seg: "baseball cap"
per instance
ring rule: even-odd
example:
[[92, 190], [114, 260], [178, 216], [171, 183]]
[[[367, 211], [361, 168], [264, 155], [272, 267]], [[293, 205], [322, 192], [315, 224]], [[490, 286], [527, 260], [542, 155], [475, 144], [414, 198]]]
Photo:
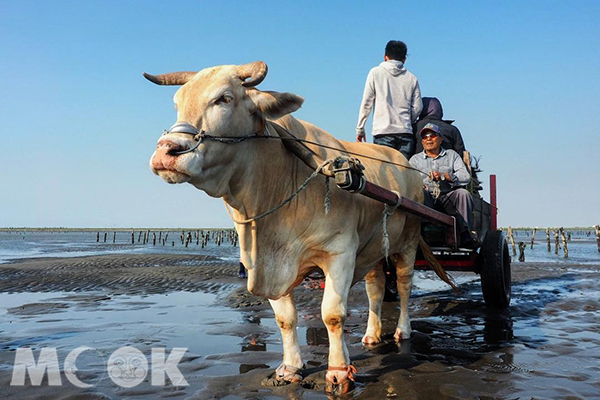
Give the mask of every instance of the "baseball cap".
[[436, 125], [432, 123], [428, 123], [421, 129], [420, 134], [421, 136], [427, 131], [433, 132], [439, 136], [441, 136], [440, 128]]

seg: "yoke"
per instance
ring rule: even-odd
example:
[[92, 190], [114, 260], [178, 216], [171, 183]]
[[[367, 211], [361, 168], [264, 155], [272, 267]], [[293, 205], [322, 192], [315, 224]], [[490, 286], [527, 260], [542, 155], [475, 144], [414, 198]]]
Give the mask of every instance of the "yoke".
[[[346, 156], [338, 156], [335, 162], [321, 172], [326, 176], [334, 178], [339, 188], [363, 195], [375, 200], [418, 216], [444, 226], [445, 230], [445, 240], [447, 245], [456, 249], [459, 245], [455, 217], [447, 215], [396, 193], [366, 180], [363, 173], [364, 167], [358, 158]], [[318, 169], [317, 155], [304, 144], [297, 140], [295, 136], [285, 129], [277, 124], [273, 124], [274, 128], [281, 137], [288, 140], [282, 140], [285, 147], [312, 169]]]
[[[474, 204], [475, 228], [482, 244], [479, 250], [458, 248], [458, 244], [455, 218], [413, 201], [366, 180], [363, 174], [364, 168], [358, 159], [347, 156], [340, 156], [332, 163], [320, 172], [326, 176], [333, 177], [340, 188], [362, 195], [426, 219], [436, 224], [431, 232], [422, 232], [424, 242], [430, 246], [439, 243], [439, 247], [430, 247], [437, 261], [446, 270], [471, 271], [481, 275], [482, 293], [487, 307], [495, 309], [505, 309], [509, 306], [511, 298], [511, 261], [506, 240], [501, 230], [497, 229], [496, 182], [496, 175], [490, 175], [490, 203], [485, 202], [480, 196], [473, 196]], [[319, 169], [318, 155], [311, 150], [283, 127], [273, 124], [277, 132], [280, 136], [285, 147], [313, 170]], [[418, 252], [414, 267], [418, 269], [429, 269], [430, 262]], [[443, 234], [437, 241], [435, 229], [443, 229]]]

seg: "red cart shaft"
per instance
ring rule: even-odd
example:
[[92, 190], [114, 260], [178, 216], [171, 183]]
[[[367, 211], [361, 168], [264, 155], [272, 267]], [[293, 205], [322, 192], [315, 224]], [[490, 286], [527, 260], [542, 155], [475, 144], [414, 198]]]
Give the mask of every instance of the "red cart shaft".
[[497, 230], [497, 209], [496, 186], [496, 175], [492, 174], [490, 177], [490, 203], [492, 207], [491, 214], [491, 231], [493, 232]]
[[454, 217], [444, 214], [424, 205], [406, 198], [373, 183], [366, 181], [364, 189], [359, 193], [373, 199], [384, 203], [390, 206], [396, 206], [402, 210], [429, 220], [447, 226], [446, 240], [450, 246], [457, 244], [456, 225], [456, 221]]

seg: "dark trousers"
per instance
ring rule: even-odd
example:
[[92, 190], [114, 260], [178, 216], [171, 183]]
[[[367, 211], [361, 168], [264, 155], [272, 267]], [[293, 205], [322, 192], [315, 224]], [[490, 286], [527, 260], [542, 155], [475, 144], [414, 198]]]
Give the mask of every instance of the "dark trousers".
[[397, 134], [387, 134], [374, 136], [374, 143], [376, 144], [385, 146], [393, 148], [399, 151], [408, 159], [414, 155], [416, 146], [416, 142], [415, 138], [413, 134], [403, 133]]
[[473, 201], [471, 195], [466, 189], [459, 188], [441, 195], [435, 200], [428, 191], [424, 189], [425, 197], [424, 204], [427, 206], [455, 217], [457, 224], [457, 230], [461, 240], [469, 240], [473, 224]]

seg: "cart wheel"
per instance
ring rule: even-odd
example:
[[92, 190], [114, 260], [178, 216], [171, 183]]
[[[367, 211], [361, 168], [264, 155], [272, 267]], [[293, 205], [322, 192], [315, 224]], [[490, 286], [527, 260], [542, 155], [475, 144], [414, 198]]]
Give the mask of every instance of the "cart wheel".
[[511, 269], [509, 252], [507, 242], [500, 230], [487, 233], [483, 242], [480, 252], [483, 261], [481, 271], [482, 292], [486, 305], [491, 308], [498, 309], [504, 309], [509, 306], [511, 297]]

